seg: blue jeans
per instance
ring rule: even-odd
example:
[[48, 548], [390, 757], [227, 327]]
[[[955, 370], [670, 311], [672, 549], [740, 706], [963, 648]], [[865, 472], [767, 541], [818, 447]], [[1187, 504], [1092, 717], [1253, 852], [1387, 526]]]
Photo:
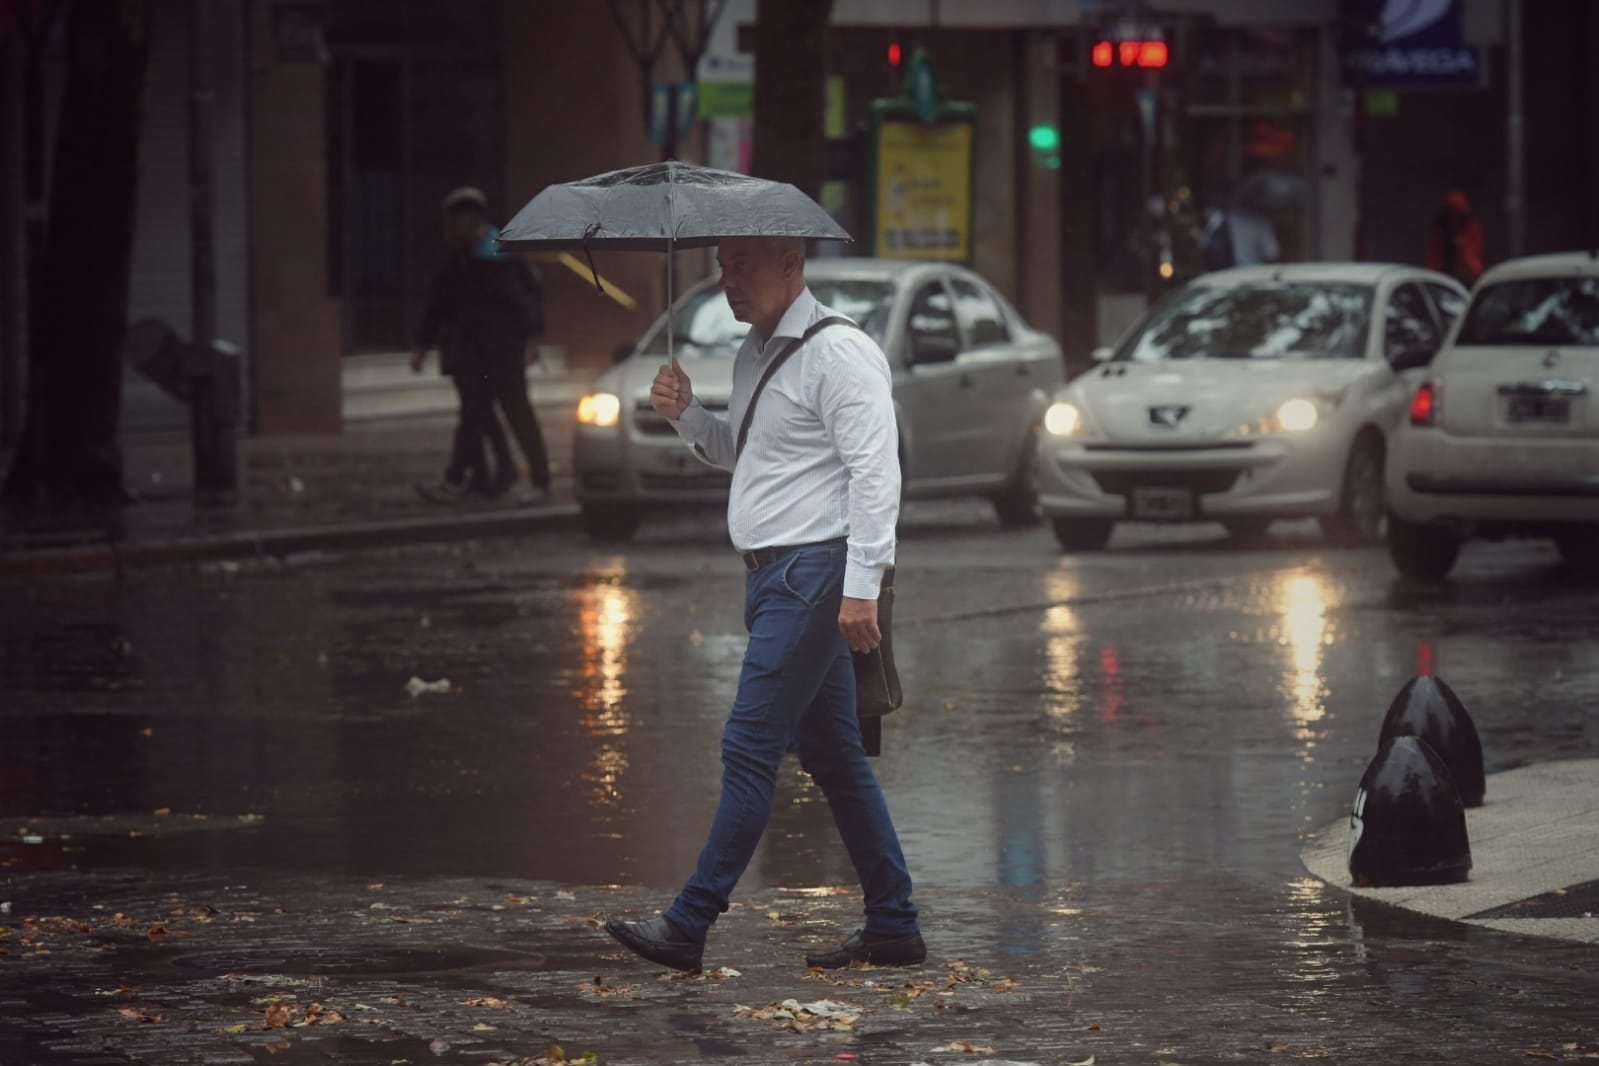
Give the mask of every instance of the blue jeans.
[[722, 792], [709, 837], [694, 874], [665, 915], [685, 934], [701, 940], [719, 915], [728, 909], [730, 894], [752, 858], [772, 812], [776, 775], [791, 744], [825, 796], [864, 891], [867, 931], [894, 937], [918, 931], [909, 873], [884, 797], [864, 754], [857, 715], [854, 670], [850, 651], [838, 628], [847, 546], [839, 542], [798, 549], [747, 576], [745, 624], [750, 634], [736, 699], [724, 731]]

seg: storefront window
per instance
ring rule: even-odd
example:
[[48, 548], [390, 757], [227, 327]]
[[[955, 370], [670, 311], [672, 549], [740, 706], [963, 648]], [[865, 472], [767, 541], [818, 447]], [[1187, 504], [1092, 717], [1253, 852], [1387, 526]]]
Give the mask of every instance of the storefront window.
[[1317, 38], [1314, 30], [1205, 27], [1193, 31], [1194, 54], [1183, 90], [1184, 104], [1166, 184], [1173, 257], [1178, 280], [1220, 265], [1214, 254], [1207, 260], [1204, 236], [1221, 211], [1249, 212], [1252, 225], [1270, 225], [1281, 261], [1305, 260], [1318, 254], [1311, 227], [1314, 163], [1312, 107], [1317, 77]]

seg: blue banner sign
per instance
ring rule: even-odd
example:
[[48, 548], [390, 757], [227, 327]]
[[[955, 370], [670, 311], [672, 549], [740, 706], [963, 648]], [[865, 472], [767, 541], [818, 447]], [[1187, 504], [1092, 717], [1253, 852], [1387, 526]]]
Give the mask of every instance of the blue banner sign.
[[1462, 43], [1462, 0], [1343, 0], [1342, 76], [1345, 87], [1376, 89], [1481, 85], [1482, 67], [1479, 51]]

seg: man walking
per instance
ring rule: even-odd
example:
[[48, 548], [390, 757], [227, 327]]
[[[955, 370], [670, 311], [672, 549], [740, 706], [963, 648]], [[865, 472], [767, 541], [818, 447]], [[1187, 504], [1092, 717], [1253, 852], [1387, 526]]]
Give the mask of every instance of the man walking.
[[[439, 498], [457, 498], [471, 489], [501, 496], [515, 481], [515, 468], [494, 407], [498, 405], [528, 464], [530, 480], [539, 498], [548, 499], [550, 479], [547, 451], [526, 390], [525, 359], [528, 344], [544, 331], [542, 292], [530, 266], [519, 257], [506, 255], [498, 249], [498, 230], [486, 219], [486, 199], [480, 191], [471, 187], [454, 190], [444, 201], [446, 243], [452, 255], [434, 279], [412, 366], [420, 371], [425, 348], [442, 340], [446, 372], [454, 376], [462, 410], [444, 483], [424, 493]], [[495, 453], [495, 472], [490, 475], [482, 452], [485, 439]]]
[[[708, 929], [728, 907], [731, 893], [752, 857], [772, 811], [776, 774], [790, 745], [825, 795], [860, 881], [865, 903], [866, 926], [835, 950], [806, 958], [808, 967], [840, 968], [852, 962], [912, 966], [926, 959], [907, 866], [882, 793], [865, 757], [859, 726], [851, 650], [869, 651], [881, 641], [876, 604], [885, 570], [893, 564], [899, 491], [898, 444], [887, 359], [870, 337], [846, 321], [807, 332], [835, 314], [811, 295], [804, 281], [804, 241], [740, 236], [720, 242], [721, 287], [735, 317], [753, 327], [736, 356], [732, 398], [725, 418], [708, 412], [694, 396], [689, 376], [675, 363], [660, 370], [650, 400], [703, 459], [734, 472], [728, 515], [731, 537], [748, 570], [744, 615], [750, 635], [738, 691], [722, 740], [723, 779], [719, 805], [694, 875], [664, 915], [640, 921], [609, 920], [605, 928], [616, 940], [650, 961], [681, 970], [699, 970]], [[790, 345], [798, 345], [768, 378], [745, 437], [738, 431], [763, 375]]]

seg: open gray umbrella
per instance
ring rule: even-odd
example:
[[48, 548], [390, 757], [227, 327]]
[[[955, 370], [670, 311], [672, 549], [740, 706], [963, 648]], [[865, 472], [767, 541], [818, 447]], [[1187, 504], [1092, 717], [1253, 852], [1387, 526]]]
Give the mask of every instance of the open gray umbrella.
[[[788, 237], [849, 242], [853, 239], [816, 202], [792, 185], [673, 161], [625, 169], [543, 189], [506, 224], [500, 235], [500, 246], [511, 249], [566, 250], [581, 248], [592, 256], [593, 246], [668, 254], [668, 316], [674, 303], [672, 253], [679, 248], [707, 247], [727, 237], [748, 236]], [[673, 329], [668, 325], [668, 350], [671, 357]]]

